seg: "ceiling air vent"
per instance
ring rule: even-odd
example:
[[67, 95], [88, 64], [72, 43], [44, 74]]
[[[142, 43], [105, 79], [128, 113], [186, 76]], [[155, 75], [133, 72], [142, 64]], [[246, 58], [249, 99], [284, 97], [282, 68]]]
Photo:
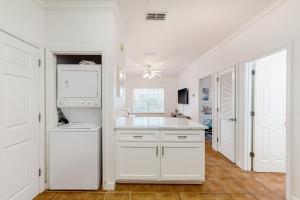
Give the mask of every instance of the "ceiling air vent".
[[146, 13], [146, 20], [156, 20], [160, 21], [161, 20], [165, 20], [166, 18], [166, 12], [148, 12], [150, 13]]

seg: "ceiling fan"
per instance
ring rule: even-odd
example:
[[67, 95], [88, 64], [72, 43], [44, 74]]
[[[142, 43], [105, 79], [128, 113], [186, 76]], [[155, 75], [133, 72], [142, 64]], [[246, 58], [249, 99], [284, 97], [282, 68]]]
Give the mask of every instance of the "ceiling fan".
[[151, 65], [147, 65], [146, 68], [146, 69], [143, 75], [141, 76], [144, 78], [152, 79], [156, 77], [160, 77], [162, 76], [160, 72], [161, 71], [155, 70], [154, 71]]

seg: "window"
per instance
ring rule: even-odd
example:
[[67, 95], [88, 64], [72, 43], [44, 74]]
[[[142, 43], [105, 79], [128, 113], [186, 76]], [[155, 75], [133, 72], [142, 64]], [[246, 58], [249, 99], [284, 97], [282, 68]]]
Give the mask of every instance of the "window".
[[133, 89], [133, 112], [136, 113], [164, 113], [164, 89], [162, 88], [143, 88], [141, 89]]

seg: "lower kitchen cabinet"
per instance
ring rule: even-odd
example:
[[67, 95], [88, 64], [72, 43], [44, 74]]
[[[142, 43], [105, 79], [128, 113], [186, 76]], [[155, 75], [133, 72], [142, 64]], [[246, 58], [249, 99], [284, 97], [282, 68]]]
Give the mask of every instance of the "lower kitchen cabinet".
[[204, 180], [205, 172], [203, 162], [204, 164], [204, 156], [202, 156], [204, 153], [204, 145], [201, 143], [162, 143], [161, 146], [162, 153], [161, 154], [161, 181], [172, 181], [176, 180], [183, 181], [191, 181]]
[[119, 142], [117, 144], [116, 167], [116, 172], [117, 180], [145, 180], [158, 181], [160, 178], [160, 164], [159, 147], [157, 143], [151, 143], [143, 142], [145, 143], [135, 142], [132, 143], [128, 142]]
[[116, 182], [129, 182], [133, 183], [148, 182], [170, 182], [174, 183], [178, 182], [197, 183], [202, 183], [205, 179], [205, 156], [204, 152], [205, 148], [204, 137], [204, 130], [192, 131], [187, 130], [183, 131], [155, 131], [152, 133], [148, 129], [144, 134], [142, 130], [136, 131], [116, 131]]

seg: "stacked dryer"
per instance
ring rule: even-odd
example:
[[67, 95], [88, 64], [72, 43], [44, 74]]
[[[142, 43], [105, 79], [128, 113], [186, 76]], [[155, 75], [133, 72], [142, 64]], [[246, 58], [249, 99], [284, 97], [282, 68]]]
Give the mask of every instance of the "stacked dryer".
[[57, 65], [57, 106], [63, 113], [69, 122], [68, 124], [59, 125], [50, 132], [49, 145], [49, 188], [55, 190], [97, 190], [100, 185], [100, 174], [101, 160], [100, 156], [101, 142], [101, 65]]

